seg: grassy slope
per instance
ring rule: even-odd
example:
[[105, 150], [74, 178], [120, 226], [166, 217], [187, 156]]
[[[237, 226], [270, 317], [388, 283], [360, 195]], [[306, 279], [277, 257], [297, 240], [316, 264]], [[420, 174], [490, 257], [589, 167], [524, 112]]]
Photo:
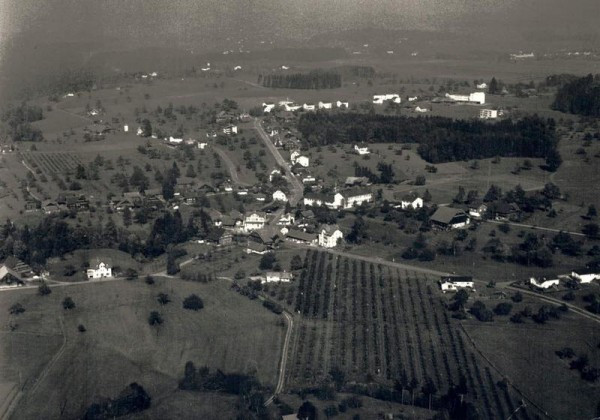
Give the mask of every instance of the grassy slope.
[[[71, 417], [79, 415], [84, 408], [101, 397], [113, 397], [130, 382], [137, 381], [157, 400], [175, 391], [186, 361], [191, 360], [198, 364], [229, 371], [254, 372], [267, 385], [275, 384], [277, 365], [284, 329], [277, 326], [278, 317], [259, 307], [257, 303], [229, 291], [227, 282], [203, 284], [161, 279], [152, 287], [139, 281], [78, 286], [56, 289], [50, 296], [43, 298], [36, 296], [30, 291], [16, 293], [4, 293], [0, 300], [2, 324], [7, 323], [7, 308], [15, 301], [21, 301], [27, 310], [19, 319], [19, 324], [24, 324], [17, 331], [51, 331], [60, 339], [59, 317], [63, 317], [67, 342], [64, 351], [34, 393], [27, 384], [25, 394], [12, 417], [16, 418], [59, 418], [61, 406], [65, 409], [63, 416]], [[29, 373], [28, 381], [32, 381], [37, 371], [28, 367], [28, 360], [19, 352], [11, 353], [9, 346], [3, 346], [5, 359], [15, 368]], [[205, 309], [198, 313], [182, 310], [181, 299], [193, 292], [199, 294], [205, 300]], [[150, 310], [159, 310], [166, 321], [157, 331], [146, 324]], [[71, 296], [78, 306], [72, 312], [64, 313], [60, 303], [66, 295]], [[166, 291], [173, 302], [162, 308], [155, 300], [155, 294]], [[88, 330], [84, 335], [77, 332], [77, 324], [84, 324]], [[43, 354], [53, 354], [56, 348], [45, 348]], [[29, 346], [34, 348], [37, 342], [32, 339]]]

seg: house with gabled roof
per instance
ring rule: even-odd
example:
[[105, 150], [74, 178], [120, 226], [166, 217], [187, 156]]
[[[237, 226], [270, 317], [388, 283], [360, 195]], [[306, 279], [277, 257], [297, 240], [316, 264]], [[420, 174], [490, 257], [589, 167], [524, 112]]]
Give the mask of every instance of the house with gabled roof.
[[472, 276], [442, 276], [439, 282], [440, 288], [443, 293], [450, 291], [456, 291], [460, 289], [474, 289], [474, 284]]
[[410, 192], [404, 195], [401, 199], [400, 205], [402, 209], [406, 209], [410, 208], [415, 209], [422, 208], [424, 203], [422, 198], [415, 192]]
[[96, 264], [87, 269], [86, 275], [88, 279], [93, 279], [108, 278], [112, 277], [112, 268], [106, 263], [98, 260]]
[[297, 229], [289, 229], [285, 237], [286, 240], [291, 242], [303, 244], [316, 244], [318, 240], [317, 235], [308, 233]]
[[266, 223], [266, 214], [263, 212], [254, 212], [249, 214], [244, 218], [243, 227], [244, 231], [249, 232], [260, 229], [264, 228]]
[[439, 207], [436, 211], [430, 218], [430, 222], [433, 228], [440, 230], [447, 230], [467, 227], [466, 226], [470, 224], [470, 218], [463, 210], [446, 206], [442, 207]]
[[10, 268], [5, 264], [1, 264], [0, 267], [0, 287], [12, 287], [19, 286], [24, 284], [22, 277], [14, 270]]
[[318, 240], [318, 245], [322, 247], [328, 248], [332, 248], [338, 245], [338, 244], [343, 238], [343, 232], [340, 230], [338, 225], [323, 225], [319, 231]]

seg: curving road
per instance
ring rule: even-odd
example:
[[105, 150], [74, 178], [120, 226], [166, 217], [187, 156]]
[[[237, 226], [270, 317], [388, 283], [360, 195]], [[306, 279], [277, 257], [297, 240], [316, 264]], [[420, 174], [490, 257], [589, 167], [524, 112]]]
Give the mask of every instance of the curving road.
[[289, 350], [293, 327], [293, 317], [286, 311], [284, 311], [283, 314], [288, 326], [282, 350], [281, 360], [280, 361], [278, 374], [279, 376], [277, 384], [273, 394], [270, 398], [265, 401], [264, 405], [269, 406], [273, 401], [276, 396], [283, 391], [283, 387], [285, 382], [285, 373]]

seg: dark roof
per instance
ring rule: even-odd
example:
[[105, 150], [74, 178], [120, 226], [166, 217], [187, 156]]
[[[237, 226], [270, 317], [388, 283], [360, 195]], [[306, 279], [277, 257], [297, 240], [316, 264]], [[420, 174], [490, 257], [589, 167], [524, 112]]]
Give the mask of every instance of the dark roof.
[[267, 247], [263, 244], [262, 244], [255, 242], [249, 241], [246, 247], [246, 249], [248, 249], [258, 252], [263, 252], [267, 250]]
[[354, 197], [364, 195], [371, 194], [371, 190], [369, 188], [361, 187], [353, 187], [355, 188], [351, 188], [341, 191], [340, 193], [345, 197]]
[[402, 196], [401, 200], [404, 202], [412, 202], [418, 198], [420, 198], [419, 197], [418, 193], [412, 191]]
[[457, 222], [460, 220], [454, 220], [458, 218], [459, 219], [468, 218], [468, 217], [463, 210], [449, 207], [439, 207], [436, 211], [430, 218], [431, 221], [442, 224], [452, 224], [451, 222]]
[[315, 217], [315, 215], [313, 211], [309, 209], [310, 210], [305, 210], [301, 212], [302, 217], [304, 218], [311, 219]]
[[339, 230], [341, 231], [338, 225], [336, 224], [334, 225], [324, 225], [321, 227], [321, 231], [325, 230], [325, 233], [329, 235], [333, 234], [335, 231]]
[[309, 242], [311, 242], [316, 239], [316, 235], [307, 233], [299, 230], [294, 229], [290, 229], [287, 234], [286, 237], [298, 240]]
[[472, 276], [456, 276], [452, 275], [450, 276], [441, 276], [441, 281], [444, 282], [448, 281], [449, 282], [469, 282], [473, 281], [473, 280]]
[[312, 192], [310, 192], [306, 194], [305, 193], [304, 197], [309, 199], [322, 201], [323, 202], [333, 202], [334, 198], [333, 195], [324, 193]]

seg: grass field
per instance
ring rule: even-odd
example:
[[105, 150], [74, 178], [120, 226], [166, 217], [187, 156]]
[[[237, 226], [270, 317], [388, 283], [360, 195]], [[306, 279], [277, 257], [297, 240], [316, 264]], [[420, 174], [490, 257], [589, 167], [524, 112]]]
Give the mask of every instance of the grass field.
[[[11, 368], [2, 370], [2, 382], [12, 382], [24, 387], [24, 393], [12, 417], [16, 419], [78, 417], [88, 405], [102, 397], [113, 397], [131, 382], [138, 381], [153, 398], [156, 419], [173, 405], [187, 414], [189, 397], [181, 396], [171, 400], [186, 361], [230, 372], [254, 373], [268, 387], [275, 383], [281, 345], [285, 331], [278, 322], [279, 317], [262, 308], [259, 304], [230, 291], [228, 282], [216, 281], [207, 285], [171, 279], [158, 279], [152, 287], [141, 280], [70, 286], [53, 289], [53, 293], [46, 297], [37, 296], [33, 291], [2, 293], [0, 297], [0, 323], [3, 327], [2, 364]], [[193, 292], [204, 298], [205, 308], [199, 312], [185, 311], [181, 306], [182, 298]], [[147, 318], [150, 310], [157, 310], [164, 316], [164, 324], [156, 329], [148, 325]], [[8, 319], [8, 307], [18, 301], [22, 303], [27, 311], [17, 318]], [[60, 303], [65, 296], [71, 296], [78, 307], [68, 312], [64, 311]], [[155, 299], [158, 292], [167, 292], [172, 302], [162, 308]], [[7, 331], [8, 322], [19, 324], [13, 333]], [[38, 372], [45, 367], [47, 373], [36, 383]], [[77, 332], [77, 324], [84, 324], [88, 332]], [[46, 360], [54, 357], [53, 363], [47, 365]], [[64, 335], [66, 344], [61, 346]]]

